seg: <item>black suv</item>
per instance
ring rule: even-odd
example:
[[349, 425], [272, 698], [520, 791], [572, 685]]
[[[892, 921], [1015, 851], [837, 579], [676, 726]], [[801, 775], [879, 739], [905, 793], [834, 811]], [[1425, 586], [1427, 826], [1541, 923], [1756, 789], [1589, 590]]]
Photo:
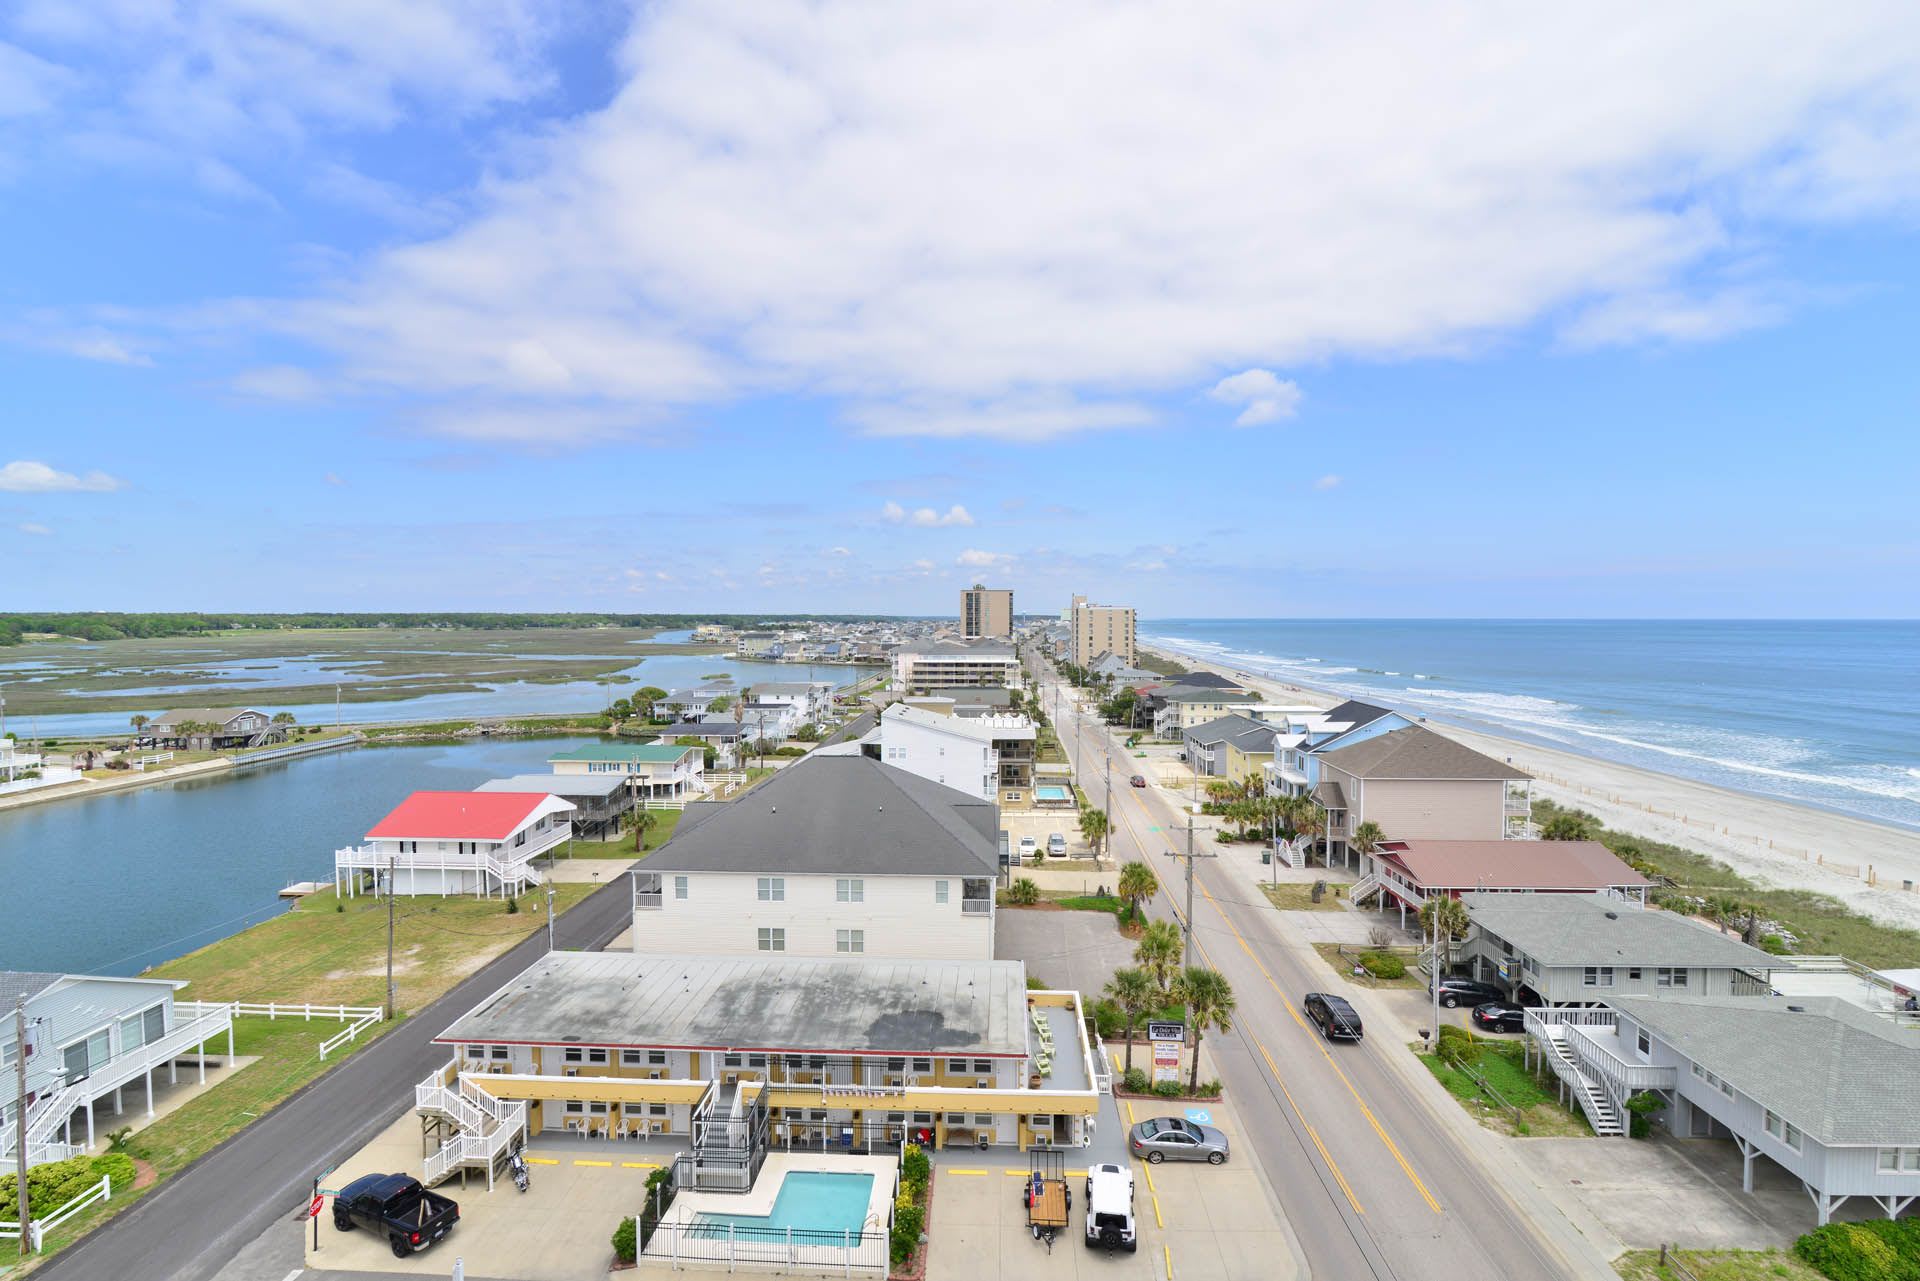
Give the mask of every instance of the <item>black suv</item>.
[[1306, 995], [1304, 1005], [1306, 1014], [1328, 1040], [1343, 1039], [1357, 1041], [1364, 1035], [1361, 1018], [1347, 1000], [1335, 994], [1313, 992]]
[[1483, 1003], [1473, 1008], [1471, 1017], [1474, 1027], [1488, 1031], [1517, 1033], [1525, 1030], [1525, 1010], [1521, 1006], [1505, 1001]]
[[1504, 1002], [1509, 999], [1507, 993], [1497, 985], [1472, 979], [1450, 977], [1439, 980], [1438, 1004], [1448, 1008], [1455, 1008], [1462, 1005], [1476, 1006], [1490, 1002]]

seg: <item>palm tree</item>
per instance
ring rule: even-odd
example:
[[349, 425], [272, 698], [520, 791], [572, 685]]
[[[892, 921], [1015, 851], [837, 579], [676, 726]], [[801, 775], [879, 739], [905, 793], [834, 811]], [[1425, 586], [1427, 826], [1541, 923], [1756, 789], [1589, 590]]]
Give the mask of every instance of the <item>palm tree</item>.
[[[1326, 810], [1309, 797], [1301, 796], [1294, 818], [1294, 825], [1297, 836], [1306, 838], [1311, 849], [1312, 844], [1322, 839], [1326, 830], [1327, 822]], [[1330, 851], [1322, 856], [1330, 859]]]
[[1132, 860], [1120, 870], [1116, 891], [1128, 902], [1130, 918], [1137, 920], [1142, 916], [1141, 904], [1158, 892], [1159, 885], [1157, 878], [1147, 863]]
[[622, 828], [633, 835], [635, 852], [641, 851], [644, 834], [648, 828], [652, 826], [655, 820], [654, 814], [642, 806], [637, 806], [622, 817]]
[[1104, 990], [1120, 1011], [1126, 1031], [1126, 1045], [1124, 1071], [1130, 1073], [1133, 1069], [1132, 1059], [1134, 1031], [1144, 1017], [1156, 1009], [1161, 998], [1153, 977], [1140, 968], [1123, 968], [1115, 971]]
[[1179, 928], [1170, 921], [1154, 921], [1148, 923], [1135, 948], [1134, 960], [1153, 980], [1163, 1002], [1170, 1002], [1177, 983], [1183, 955], [1183, 940]]
[[1429, 897], [1420, 910], [1419, 919], [1423, 934], [1435, 937], [1434, 974], [1436, 981], [1451, 963], [1451, 942], [1465, 937], [1469, 924], [1465, 908], [1458, 899], [1443, 894]]
[[1103, 810], [1087, 807], [1081, 810], [1078, 821], [1079, 832], [1093, 846], [1096, 860], [1103, 854], [1109, 830], [1109, 819]]
[[137, 737], [150, 722], [150, 718], [143, 714], [135, 714], [130, 719], [130, 724]]
[[1592, 817], [1581, 811], [1563, 811], [1552, 816], [1541, 828], [1541, 839], [1555, 841], [1577, 841], [1593, 839]]
[[1189, 967], [1179, 979], [1179, 989], [1186, 1006], [1188, 1023], [1193, 1033], [1193, 1047], [1190, 1068], [1189, 1092], [1197, 1092], [1200, 1045], [1203, 1033], [1211, 1027], [1223, 1033], [1231, 1031], [1236, 999], [1229, 981], [1217, 971], [1200, 967]]
[[1370, 855], [1377, 849], [1384, 836], [1382, 829], [1374, 822], [1369, 820], [1359, 824], [1354, 830], [1349, 842], [1351, 848], [1364, 855]]

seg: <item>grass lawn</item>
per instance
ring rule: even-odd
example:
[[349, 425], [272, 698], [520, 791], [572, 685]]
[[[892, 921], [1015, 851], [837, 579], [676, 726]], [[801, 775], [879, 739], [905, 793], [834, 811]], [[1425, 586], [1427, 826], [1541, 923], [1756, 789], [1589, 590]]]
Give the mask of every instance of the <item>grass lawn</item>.
[[[1502, 1133], [1536, 1137], [1573, 1137], [1593, 1134], [1583, 1115], [1560, 1108], [1555, 1093], [1523, 1066], [1523, 1051], [1519, 1042], [1487, 1041], [1475, 1069], [1497, 1096], [1493, 1097], [1470, 1075], [1421, 1050], [1418, 1042], [1414, 1046], [1416, 1055], [1452, 1095], [1483, 1124]], [[1500, 1101], [1519, 1110], [1518, 1120]]]
[[1343, 911], [1343, 895], [1351, 884], [1329, 882], [1320, 902], [1312, 902], [1311, 883], [1282, 882], [1277, 884], [1264, 882], [1260, 888], [1272, 905], [1281, 910]]
[[[1670, 1257], [1676, 1258], [1696, 1281], [1824, 1281], [1823, 1276], [1786, 1250], [1670, 1250]], [[1681, 1273], [1660, 1265], [1658, 1250], [1628, 1251], [1615, 1260], [1614, 1266], [1624, 1281], [1681, 1281]]]
[[[262, 1000], [369, 1005], [385, 1002], [387, 900], [368, 896], [338, 900], [329, 889], [298, 899], [293, 910], [232, 937], [185, 955], [150, 972], [153, 976], [192, 980], [185, 996], [201, 1000]], [[416, 897], [395, 904], [395, 972], [398, 1007], [403, 1012], [419, 1008], [545, 923], [543, 892], [524, 896], [519, 913], [510, 914], [500, 899]], [[556, 910], [564, 910], [596, 888], [583, 884], [555, 885]]]
[[1042, 891], [1040, 900], [1034, 904], [1023, 906], [1009, 903], [1007, 891], [1001, 889], [995, 898], [999, 906], [1019, 910], [1067, 910], [1100, 912], [1112, 915], [1120, 932], [1132, 938], [1143, 932], [1143, 926], [1138, 922], [1128, 920], [1126, 900], [1113, 896], [1082, 895], [1059, 891]]
[[1424, 982], [1409, 964], [1408, 973], [1403, 978], [1388, 980], [1378, 979], [1366, 973], [1353, 974], [1353, 961], [1340, 953], [1340, 943], [1314, 943], [1315, 950], [1331, 968], [1358, 986], [1377, 989], [1406, 990], [1424, 990]]
[[[632, 859], [636, 856], [632, 835], [623, 835], [612, 840], [602, 841], [573, 840], [571, 857], [578, 858]], [[656, 850], [670, 839], [681, 817], [682, 810], [652, 811], [653, 819], [645, 834], [645, 852]]]

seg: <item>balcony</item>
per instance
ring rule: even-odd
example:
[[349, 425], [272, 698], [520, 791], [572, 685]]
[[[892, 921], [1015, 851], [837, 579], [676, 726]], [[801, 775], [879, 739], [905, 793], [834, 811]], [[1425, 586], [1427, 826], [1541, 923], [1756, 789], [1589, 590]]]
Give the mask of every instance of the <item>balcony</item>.
[[962, 914], [967, 915], [984, 915], [991, 914], [993, 907], [993, 901], [989, 899], [964, 898], [961, 904]]

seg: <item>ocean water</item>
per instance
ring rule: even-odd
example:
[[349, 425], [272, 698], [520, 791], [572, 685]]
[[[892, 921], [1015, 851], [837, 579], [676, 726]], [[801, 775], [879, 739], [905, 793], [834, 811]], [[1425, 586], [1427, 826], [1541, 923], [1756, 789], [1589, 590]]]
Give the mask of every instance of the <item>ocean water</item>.
[[1807, 803], [1920, 830], [1920, 621], [1573, 621], [1168, 619], [1141, 623], [1141, 640], [1288, 682], [1365, 699], [1412, 714], [1758, 794]]

